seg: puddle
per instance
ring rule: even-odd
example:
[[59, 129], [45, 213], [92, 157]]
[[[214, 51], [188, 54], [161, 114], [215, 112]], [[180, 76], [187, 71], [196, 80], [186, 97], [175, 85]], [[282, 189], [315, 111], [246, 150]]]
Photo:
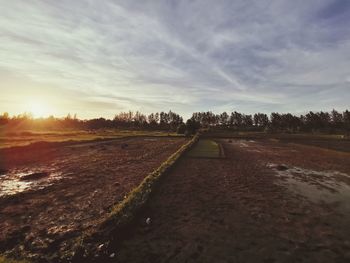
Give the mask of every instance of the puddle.
[[37, 190], [42, 189], [52, 184], [56, 181], [62, 178], [62, 174], [52, 169], [42, 168], [30, 169], [32, 170], [24, 169], [16, 169], [8, 172], [0, 177], [0, 196], [16, 195], [15, 194], [30, 190]]
[[286, 186], [289, 190], [306, 198], [313, 202], [318, 203], [322, 202], [327, 203], [334, 203], [341, 209], [350, 212], [350, 185], [341, 180], [350, 178], [348, 174], [337, 171], [318, 171], [296, 167], [289, 167], [285, 170], [278, 169], [281, 165], [268, 163], [267, 166], [275, 171], [280, 180], [279, 184]]

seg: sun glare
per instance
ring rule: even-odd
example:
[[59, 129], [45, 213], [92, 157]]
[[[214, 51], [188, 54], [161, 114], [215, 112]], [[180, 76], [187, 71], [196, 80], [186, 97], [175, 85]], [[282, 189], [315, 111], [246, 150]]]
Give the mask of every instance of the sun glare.
[[49, 106], [45, 103], [41, 101], [31, 101], [28, 105], [28, 112], [30, 112], [33, 116], [35, 118], [47, 117], [50, 115], [50, 111]]

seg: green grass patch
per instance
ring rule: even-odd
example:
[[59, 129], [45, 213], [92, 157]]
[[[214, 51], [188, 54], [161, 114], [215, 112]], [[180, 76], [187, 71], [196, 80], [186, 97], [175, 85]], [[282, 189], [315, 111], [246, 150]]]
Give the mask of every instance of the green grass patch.
[[188, 152], [187, 156], [197, 158], [219, 158], [221, 157], [220, 153], [220, 149], [219, 144], [212, 140], [206, 139], [202, 139], [204, 140], [200, 140], [197, 144], [192, 150]]

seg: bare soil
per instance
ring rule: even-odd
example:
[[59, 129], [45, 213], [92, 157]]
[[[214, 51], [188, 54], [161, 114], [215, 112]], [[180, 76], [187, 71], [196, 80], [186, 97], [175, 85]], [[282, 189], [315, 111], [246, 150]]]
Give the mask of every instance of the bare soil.
[[[89, 259], [94, 262], [273, 262], [350, 262], [350, 211], [343, 207], [343, 203], [350, 203], [348, 195], [350, 168], [350, 154], [316, 147], [268, 140], [255, 141], [235, 140], [217, 140], [222, 143], [225, 153], [226, 159], [198, 159], [184, 157], [170, 174], [166, 176], [135, 224], [129, 231], [127, 240], [110, 244], [105, 257]], [[307, 185], [316, 186], [312, 190], [316, 196], [326, 193], [330, 196], [345, 197], [344, 202], [339, 201], [310, 198], [307, 188], [294, 188], [295, 181]], [[290, 175], [281, 174], [289, 171]]]
[[31, 146], [0, 150], [0, 169], [3, 173], [0, 177], [0, 252], [10, 251], [14, 254], [36, 257], [38, 255], [48, 255], [68, 248], [72, 245], [70, 241], [79, 236], [85, 231], [91, 231], [109, 212], [111, 207], [122, 200], [130, 191], [138, 185], [147, 174], [151, 172], [188, 140], [183, 138], [145, 138], [147, 137], [83, 143], [59, 144], [51, 144], [47, 143]]

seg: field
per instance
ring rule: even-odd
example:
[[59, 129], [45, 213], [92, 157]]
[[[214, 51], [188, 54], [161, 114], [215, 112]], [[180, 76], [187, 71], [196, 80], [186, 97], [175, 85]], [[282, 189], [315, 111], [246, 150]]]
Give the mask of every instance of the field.
[[97, 130], [93, 131], [75, 130], [41, 131], [14, 131], [12, 130], [10, 131], [3, 128], [0, 131], [0, 148], [6, 148], [18, 146], [23, 146], [31, 144], [37, 142], [61, 142], [74, 141], [79, 142], [79, 141], [111, 139], [121, 138], [135, 136], [176, 136], [176, 134], [159, 131], [140, 131], [136, 130], [134, 131], [110, 129], [112, 130]]
[[[266, 140], [218, 139], [225, 151], [226, 159], [183, 158], [174, 171], [168, 175], [139, 218], [135, 228], [131, 230], [130, 237], [120, 244], [111, 245], [109, 252], [118, 251], [119, 262], [350, 262], [350, 231], [348, 225], [350, 221], [350, 154], [302, 144], [280, 142], [275, 140]], [[145, 224], [145, 218], [152, 218], [152, 225]]]
[[[148, 201], [123, 231], [111, 233], [102, 239], [96, 240], [94, 255], [72, 259], [74, 262], [349, 262], [350, 257], [350, 148], [348, 141], [338, 138], [276, 135], [263, 136], [204, 137], [168, 171], [153, 191]], [[83, 233], [93, 232], [108, 215], [114, 205], [122, 202], [130, 191], [139, 185], [144, 178], [190, 139], [181, 137], [138, 137], [81, 142], [52, 143], [2, 149], [0, 153], [6, 157], [0, 167], [7, 176], [0, 176], [1, 195], [0, 200], [0, 246], [2, 252], [11, 251], [11, 255], [42, 256], [50, 255], [50, 261], [54, 261], [54, 255], [70, 246]], [[40, 178], [31, 181], [33, 175]]]
[[76, 143], [56, 144], [48, 143], [0, 150], [1, 160], [0, 169], [3, 173], [0, 177], [0, 245], [1, 251], [12, 250], [12, 254], [19, 254], [31, 257], [38, 255], [52, 254], [72, 245], [73, 240], [83, 233], [93, 231], [108, 215], [112, 207], [123, 200], [132, 189], [139, 185], [145, 176], [154, 170], [174, 152], [185, 143], [188, 139], [173, 137], [132, 137], [128, 138], [103, 141], [92, 141]]

